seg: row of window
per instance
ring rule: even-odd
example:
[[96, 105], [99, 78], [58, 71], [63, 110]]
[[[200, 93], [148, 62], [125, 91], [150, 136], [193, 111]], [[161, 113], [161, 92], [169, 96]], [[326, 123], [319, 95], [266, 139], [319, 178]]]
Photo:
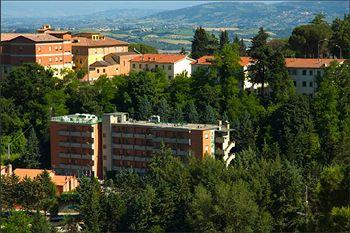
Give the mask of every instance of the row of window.
[[[308, 87], [306, 86], [313, 87], [314, 86], [314, 82], [312, 81], [309, 82], [309, 85], [307, 85], [307, 81], [302, 81], [301, 84], [302, 82], [302, 87]], [[293, 81], [295, 87], [299, 86], [298, 85], [298, 82], [297, 81]]]
[[[54, 58], [55, 62], [61, 61], [60, 62], [64, 61], [63, 60], [63, 58], [61, 57], [56, 57]], [[39, 65], [42, 61], [41, 58], [39, 58], [38, 61]], [[52, 62], [53, 60], [50, 56], [49, 58], [49, 62]]]
[[[161, 65], [161, 66], [156, 64], [154, 67], [156, 70], [156, 68], [160, 68], [165, 69], [165, 65]], [[167, 68], [168, 70], [172, 70], [172, 65], [168, 65]], [[145, 68], [147, 69], [150, 68], [148, 64], [145, 64], [144, 67]], [[136, 64], [134, 64], [136, 63], [132, 64], [132, 68], [136, 69]], [[141, 69], [142, 69], [142, 64], [138, 64], [138, 68]]]
[[[61, 45], [59, 46], [54, 46], [55, 51], [61, 50], [60, 51], [62, 50], [62, 46]], [[50, 52], [52, 51], [52, 46], [50, 46], [48, 47]], [[38, 47], [38, 51], [40, 52], [41, 51], [41, 47], [39, 45]]]
[[[316, 75], [320, 76], [321, 74], [321, 70], [316, 70], [318, 71], [312, 70], [302, 70], [301, 73], [303, 76], [308, 76], [306, 75], [312, 76]], [[288, 71], [289, 75], [297, 75], [299, 74], [299, 70], [297, 69], [289, 69]]]

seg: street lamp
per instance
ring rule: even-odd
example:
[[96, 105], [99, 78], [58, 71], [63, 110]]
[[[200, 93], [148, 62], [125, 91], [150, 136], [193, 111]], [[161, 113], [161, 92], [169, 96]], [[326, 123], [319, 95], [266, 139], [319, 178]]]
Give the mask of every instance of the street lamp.
[[320, 42], [324, 41], [328, 41], [328, 39], [322, 39], [324, 40], [319, 40], [318, 43], [318, 58], [320, 58], [320, 47], [319, 49], [320, 45]]
[[341, 60], [342, 56], [342, 49], [340, 45], [335, 45], [335, 47], [339, 48], [339, 57]]

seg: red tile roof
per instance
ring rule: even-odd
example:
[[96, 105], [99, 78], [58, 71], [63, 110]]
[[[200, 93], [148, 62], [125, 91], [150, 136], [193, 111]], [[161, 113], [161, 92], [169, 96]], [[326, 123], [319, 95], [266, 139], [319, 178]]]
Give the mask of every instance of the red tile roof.
[[285, 59], [286, 67], [289, 68], [320, 68], [329, 66], [331, 62], [335, 61], [341, 63], [345, 61], [345, 59], [327, 59], [321, 58], [323, 59], [307, 58], [287, 58]]
[[143, 55], [136, 57], [131, 60], [133, 62], [154, 63], [175, 63], [188, 57], [186, 55], [178, 54], [143, 54]]
[[[214, 60], [214, 56], [212, 55], [207, 55], [203, 56], [199, 58], [194, 62], [191, 64], [206, 65], [212, 65]], [[252, 58], [248, 57], [241, 57], [241, 61], [240, 62], [241, 66], [246, 66], [251, 62], [250, 59]]]
[[20, 33], [1, 33], [1, 41], [11, 41], [17, 38], [22, 37], [26, 38], [35, 42], [48, 42], [63, 41], [63, 40], [54, 36], [47, 34], [38, 34]]
[[100, 47], [119, 46], [126, 46], [129, 44], [126, 42], [114, 39], [108, 37], [104, 37], [104, 39], [95, 40], [85, 37], [74, 36], [72, 39], [73, 41], [72, 46], [76, 46], [93, 47]]
[[[42, 169], [28, 169], [16, 168], [13, 173], [21, 179], [24, 179], [26, 177], [33, 179], [44, 172], [44, 170]], [[51, 178], [54, 174], [52, 170], [45, 170], [50, 174]]]

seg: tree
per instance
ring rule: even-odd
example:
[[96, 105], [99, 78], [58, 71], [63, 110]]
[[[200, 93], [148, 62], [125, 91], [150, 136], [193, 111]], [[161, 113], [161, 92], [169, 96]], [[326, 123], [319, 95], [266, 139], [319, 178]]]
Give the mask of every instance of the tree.
[[25, 214], [24, 212], [18, 211], [12, 211], [7, 219], [2, 217], [2, 221], [1, 230], [8, 233], [20, 233], [18, 232], [25, 233], [29, 233], [31, 232], [30, 227], [32, 221], [30, 217]]
[[80, 180], [80, 185], [77, 191], [78, 191], [80, 198], [79, 210], [81, 215], [82, 215], [82, 219], [84, 223], [84, 228], [89, 232], [96, 233], [100, 232], [100, 221], [99, 223], [101, 209], [99, 201], [100, 200], [101, 190], [100, 184], [96, 178], [91, 178], [91, 180], [88, 178], [84, 178]]
[[35, 213], [33, 217], [32, 216], [31, 232], [34, 233], [40, 232], [41, 233], [55, 233], [56, 231], [54, 227], [48, 222], [45, 216], [43, 216], [39, 213]]
[[141, 97], [141, 98], [138, 104], [138, 111], [136, 115], [138, 120], [148, 120], [152, 113], [152, 108], [151, 104], [148, 99], [147, 97]]
[[243, 39], [239, 39], [237, 35], [235, 35], [233, 42], [234, 45], [235, 43], [238, 47], [239, 49], [239, 55], [242, 56], [247, 56], [247, 51], [246, 46]]
[[205, 108], [205, 109], [202, 116], [202, 122], [208, 124], [214, 124], [218, 123], [216, 121], [217, 117], [216, 119], [216, 114], [213, 108], [209, 105], [208, 104]]
[[149, 54], [147, 53], [153, 54], [157, 54], [158, 52], [159, 51], [155, 48], [151, 46], [145, 44], [139, 43], [132, 43], [128, 45], [129, 49], [129, 52], [138, 52], [142, 54]]
[[196, 109], [196, 107], [193, 101], [190, 101], [185, 107], [185, 121], [189, 123], [195, 123], [199, 122], [199, 115]]
[[221, 31], [220, 38], [220, 49], [224, 49], [222, 48], [227, 44], [231, 43], [230, 42], [229, 38], [228, 33], [225, 29], [224, 31]]
[[176, 105], [173, 113], [172, 120], [173, 122], [178, 123], [183, 123], [184, 121], [184, 116], [182, 108], [180, 105]]
[[267, 44], [268, 34], [263, 30], [265, 29], [261, 28], [260, 29], [257, 35], [252, 38], [252, 43], [251, 47], [249, 51], [251, 58], [254, 62], [253, 64], [249, 66], [249, 74], [250, 78], [253, 83], [259, 83], [261, 84], [261, 88], [260, 95], [263, 96], [265, 95], [265, 87], [267, 76], [267, 72], [269, 63], [269, 59], [272, 53], [272, 49]]
[[44, 210], [45, 214], [49, 210], [55, 205], [57, 201], [56, 194], [57, 193], [56, 186], [52, 181], [49, 172], [45, 171], [39, 175], [38, 176], [34, 181], [35, 186], [33, 186], [37, 188], [36, 197], [37, 203], [36, 203], [38, 211], [39, 210]]
[[333, 22], [331, 26], [333, 33], [330, 40], [329, 46], [332, 53], [334, 55], [339, 58], [349, 58], [350, 56], [350, 15], [345, 15], [343, 19], [343, 20], [336, 18]]
[[208, 51], [209, 37], [206, 31], [201, 27], [200, 27], [195, 30], [195, 32], [194, 37], [192, 42], [192, 46], [191, 57], [195, 59], [208, 54]]
[[32, 128], [30, 132], [30, 134], [27, 140], [26, 147], [26, 148], [23, 152], [22, 156], [21, 157], [21, 165], [27, 168], [36, 168], [38, 167], [40, 163], [39, 160], [40, 156], [39, 147], [39, 142], [36, 136], [36, 134], [33, 128]]
[[157, 107], [157, 114], [161, 117], [161, 121], [166, 122], [168, 122], [170, 120], [171, 114], [171, 108], [166, 99], [164, 98], [162, 98], [159, 102], [159, 103]]

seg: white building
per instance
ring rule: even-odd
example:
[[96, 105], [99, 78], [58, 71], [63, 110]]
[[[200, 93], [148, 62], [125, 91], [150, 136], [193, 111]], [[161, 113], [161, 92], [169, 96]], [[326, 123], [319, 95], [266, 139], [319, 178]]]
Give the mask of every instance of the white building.
[[136, 57], [131, 60], [131, 70], [139, 72], [140, 71], [153, 71], [157, 68], [163, 69], [166, 72], [169, 79], [173, 79], [175, 76], [184, 72], [190, 75], [191, 73], [191, 63], [195, 61], [185, 55], [179, 54], [143, 54], [142, 56]]
[[285, 62], [290, 76], [293, 81], [295, 88], [296, 93], [311, 95], [316, 91], [317, 85], [316, 81], [317, 76], [322, 76], [324, 73], [324, 68], [328, 67], [333, 61], [337, 62], [341, 64], [346, 60], [342, 59], [320, 59], [298, 58], [286, 58]]

